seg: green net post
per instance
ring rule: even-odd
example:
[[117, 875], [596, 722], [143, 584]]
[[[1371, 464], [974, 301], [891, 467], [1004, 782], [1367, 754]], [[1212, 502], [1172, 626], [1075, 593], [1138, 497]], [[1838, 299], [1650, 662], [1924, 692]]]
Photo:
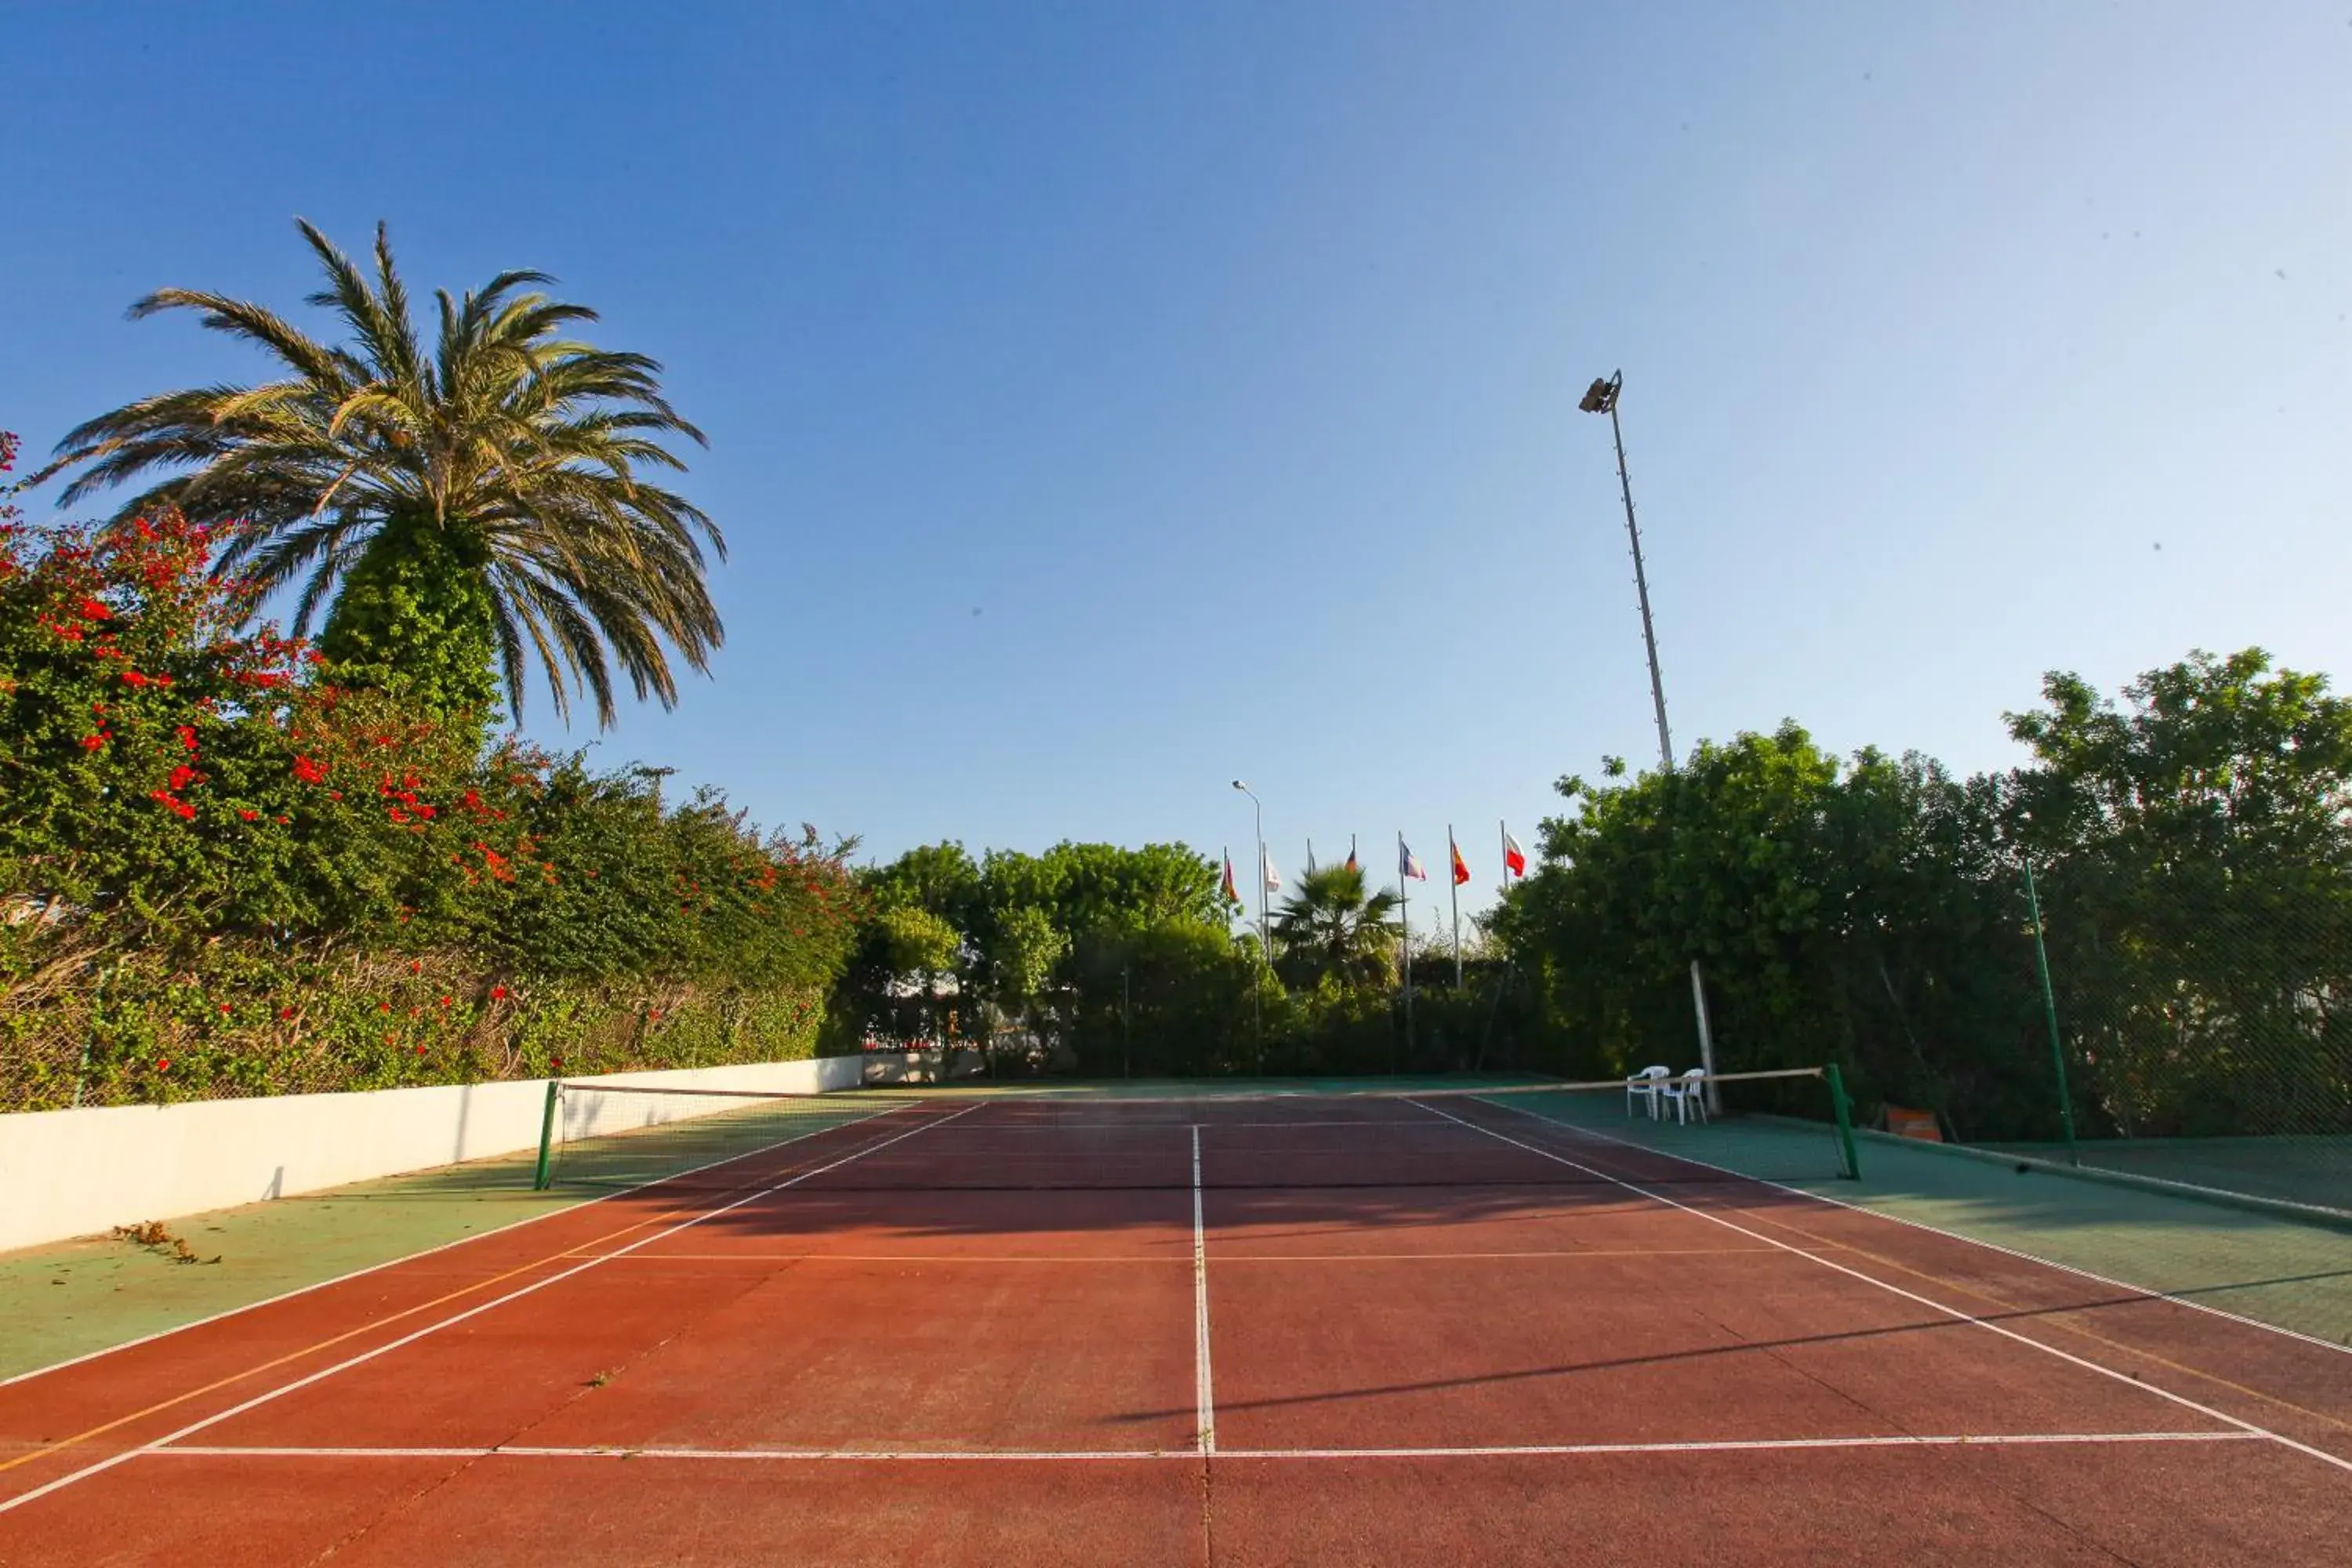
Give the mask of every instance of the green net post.
[[2026, 861], [2023, 868], [2032, 921], [2038, 976], [2044, 1004], [2063, 1138], [2070, 1164], [2080, 1165], [2066, 1067], [2043, 934], [2043, 923], [2031, 863]]
[[551, 1079], [547, 1083], [542, 1115], [542, 1123], [533, 1186], [535, 1190], [546, 1190], [551, 1184], [554, 1131], [561, 1089], [560, 1080]]
[[1850, 1100], [1843, 1084], [1842, 1071], [1838, 1063], [1832, 1062], [1826, 1065], [1824, 1074], [1830, 1091], [1838, 1134], [1843, 1168], [1842, 1173], [1848, 1180], [1860, 1180], [1857, 1143], [1853, 1134]]

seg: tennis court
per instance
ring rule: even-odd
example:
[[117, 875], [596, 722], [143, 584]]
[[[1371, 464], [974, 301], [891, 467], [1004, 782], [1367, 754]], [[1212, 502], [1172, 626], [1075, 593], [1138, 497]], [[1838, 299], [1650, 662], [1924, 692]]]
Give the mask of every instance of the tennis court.
[[[869, 1563], [2336, 1562], [2352, 1524], [2352, 1354], [2332, 1346], [1834, 1203], [1775, 1181], [1736, 1123], [1679, 1131], [1669, 1147], [1607, 1100], [1562, 1092], [1185, 1093], [873, 1094], [668, 1121], [642, 1105], [578, 1103], [549, 1174], [608, 1195], [320, 1287], [0, 1384], [0, 1563]], [[1787, 1179], [1834, 1171], [1834, 1136], [1788, 1136]]]

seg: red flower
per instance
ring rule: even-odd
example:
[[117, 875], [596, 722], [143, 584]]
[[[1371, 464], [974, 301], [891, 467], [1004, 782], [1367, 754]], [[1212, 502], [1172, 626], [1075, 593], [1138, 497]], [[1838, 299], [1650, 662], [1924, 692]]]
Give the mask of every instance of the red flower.
[[257, 820], [260, 815], [257, 811], [249, 809], [240, 808], [238, 814], [241, 819], [249, 822]]
[[281, 1020], [292, 1020], [296, 1015], [296, 1011], [291, 1005], [281, 1008], [278, 1016]]
[[306, 754], [300, 754], [296, 758], [293, 769], [295, 776], [306, 783], [316, 784], [323, 783], [327, 775], [327, 770], [323, 765]]
[[79, 602], [79, 610], [84, 620], [101, 621], [110, 618], [111, 611], [105, 604], [94, 598], [85, 597]]
[[150, 684], [149, 678], [135, 670], [126, 669], [121, 673], [121, 679], [124, 684], [136, 688], [145, 687]]
[[153, 799], [184, 819], [192, 820], [195, 815], [195, 808], [191, 805], [178, 799], [168, 792], [163, 790], [150, 791], [149, 798]]
[[509, 995], [508, 988], [501, 984], [492, 986], [489, 993], [492, 1000], [503, 1000]]
[[110, 737], [109, 732], [101, 731], [81, 738], [79, 743], [85, 750], [94, 752], [103, 747]]
[[184, 763], [175, 767], [170, 777], [169, 788], [174, 791], [184, 789], [191, 784], [197, 781], [199, 775], [194, 768]]
[[387, 1001], [385, 1002], [381, 1002], [379, 1005], [380, 1012], [389, 1014], [392, 1010], [391, 1004]]
[[158, 1058], [155, 1064], [156, 1070], [160, 1071], [168, 1070], [171, 1060], [167, 1058]]
[[193, 754], [198, 750], [198, 743], [196, 732], [193, 726], [184, 725], [176, 727], [175, 733], [184, 749]]
[[438, 1005], [446, 1009], [452, 1005], [453, 998], [449, 995], [444, 994], [438, 999]]
[[232, 1012], [232, 1005], [225, 1003], [220, 1005], [219, 1011], [225, 1016], [230, 1016]]

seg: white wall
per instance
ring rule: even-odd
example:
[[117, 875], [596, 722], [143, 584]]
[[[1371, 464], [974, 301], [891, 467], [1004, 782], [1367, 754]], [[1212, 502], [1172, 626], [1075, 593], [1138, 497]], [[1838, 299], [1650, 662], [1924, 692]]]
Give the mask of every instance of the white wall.
[[[0, 1250], [105, 1231], [112, 1226], [192, 1214], [535, 1147], [539, 1140], [546, 1085], [529, 1080], [349, 1093], [195, 1101], [160, 1106], [106, 1107], [0, 1116]], [[863, 1065], [856, 1057], [615, 1075], [579, 1081], [774, 1091], [835, 1090], [857, 1086]], [[708, 1110], [728, 1110], [734, 1101], [708, 1101]]]

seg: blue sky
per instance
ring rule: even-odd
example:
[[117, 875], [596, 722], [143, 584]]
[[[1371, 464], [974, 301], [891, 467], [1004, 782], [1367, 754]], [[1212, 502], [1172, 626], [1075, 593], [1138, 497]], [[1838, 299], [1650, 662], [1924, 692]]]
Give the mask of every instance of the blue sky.
[[[125, 322], [132, 298], [171, 282], [296, 305], [311, 281], [289, 220], [306, 215], [355, 248], [387, 218], [412, 286], [470, 286], [501, 267], [541, 267], [605, 315], [601, 340], [663, 359], [677, 402], [713, 437], [688, 482], [734, 547], [715, 583], [729, 644], [674, 714], [633, 708], [597, 754], [673, 763], [772, 819], [861, 834], [877, 855], [940, 837], [1036, 849], [1062, 837], [1246, 846], [1253, 783], [1280, 863], [1405, 831], [1433, 867], [1453, 821], [1491, 889], [1496, 818], [1531, 829], [1559, 774], [1654, 753], [1651, 717], [1606, 423], [1574, 411], [1588, 381], [1618, 366], [1677, 745], [1797, 718], [1831, 747], [1922, 748], [1965, 770], [2013, 760], [2000, 721], [2058, 667], [2110, 686], [2191, 648], [2264, 645], [2293, 666], [2352, 675], [2352, 6], [1413, 4], [1122, 4], [11, 7], [0, 71], [0, 421], [38, 451], [87, 415], [157, 388], [252, 374], [256, 364], [184, 321]], [[532, 731], [562, 744], [538, 697]]]

